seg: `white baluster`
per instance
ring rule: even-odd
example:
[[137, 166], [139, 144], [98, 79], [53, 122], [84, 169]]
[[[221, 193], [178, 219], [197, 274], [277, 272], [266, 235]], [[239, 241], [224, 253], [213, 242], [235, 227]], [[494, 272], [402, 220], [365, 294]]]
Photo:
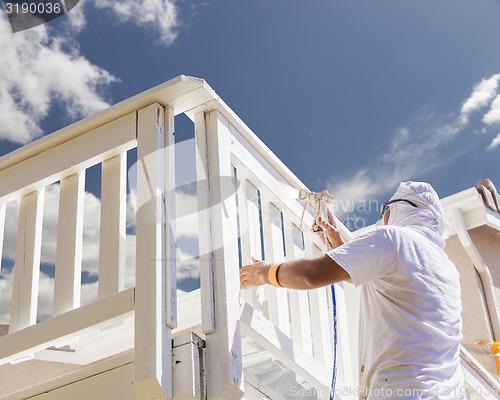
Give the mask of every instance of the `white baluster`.
[[82, 256], [83, 223], [85, 182], [85, 171], [81, 171], [61, 180], [60, 191], [58, 227], [56, 261], [54, 291], [54, 306], [53, 317], [76, 308], [80, 307], [81, 278]]
[[[324, 287], [309, 291], [309, 297], [311, 312], [311, 327], [314, 352], [314, 357], [327, 367], [331, 367], [333, 358], [332, 349], [333, 338], [330, 331], [330, 311], [328, 301], [330, 290]], [[306, 235], [306, 257], [317, 257], [323, 254], [320, 248], [314, 244], [310, 239], [311, 232]]]
[[9, 329], [9, 333], [13, 333], [36, 323], [37, 313], [39, 280], [40, 268], [41, 239], [42, 233], [43, 211], [45, 188], [30, 193], [22, 197], [20, 204], [19, 221], [16, 254], [16, 258], [14, 270], [14, 277], [11, 316]]
[[[266, 261], [275, 263], [284, 259], [284, 254], [282, 230], [283, 230], [280, 211], [269, 201], [268, 202], [263, 195], [262, 205], [264, 244], [266, 256]], [[269, 318], [280, 330], [288, 336], [290, 336], [290, 331], [289, 308], [287, 290], [280, 288], [274, 288], [268, 285], [265, 287], [266, 293], [266, 297], [268, 300]]]
[[99, 261], [98, 299], [101, 299], [114, 294], [124, 289], [125, 262], [126, 242], [126, 167], [127, 163], [126, 152], [102, 162], [101, 189], [101, 215]]
[[[292, 340], [302, 346], [305, 351], [311, 355], [313, 354], [312, 347], [311, 325], [309, 303], [308, 292], [303, 290], [298, 290], [288, 289], [291, 313], [291, 322]], [[285, 219], [285, 235], [286, 257], [289, 260], [297, 259], [304, 256], [302, 236], [301, 232], [294, 224]]]

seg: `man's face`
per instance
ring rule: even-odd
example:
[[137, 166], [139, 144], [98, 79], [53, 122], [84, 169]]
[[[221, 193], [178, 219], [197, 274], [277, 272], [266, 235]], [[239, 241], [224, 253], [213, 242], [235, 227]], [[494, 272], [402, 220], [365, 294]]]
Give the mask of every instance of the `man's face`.
[[390, 214], [390, 209], [388, 208], [386, 212], [384, 214], [384, 225], [388, 225], [389, 218]]

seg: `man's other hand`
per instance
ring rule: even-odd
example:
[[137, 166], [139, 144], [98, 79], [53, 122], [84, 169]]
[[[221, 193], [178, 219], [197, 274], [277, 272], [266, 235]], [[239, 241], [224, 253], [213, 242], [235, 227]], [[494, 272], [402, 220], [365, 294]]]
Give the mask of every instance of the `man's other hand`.
[[240, 288], [242, 289], [253, 286], [260, 286], [269, 283], [268, 275], [271, 265], [263, 261], [256, 259], [252, 257], [253, 264], [243, 266], [240, 271]]

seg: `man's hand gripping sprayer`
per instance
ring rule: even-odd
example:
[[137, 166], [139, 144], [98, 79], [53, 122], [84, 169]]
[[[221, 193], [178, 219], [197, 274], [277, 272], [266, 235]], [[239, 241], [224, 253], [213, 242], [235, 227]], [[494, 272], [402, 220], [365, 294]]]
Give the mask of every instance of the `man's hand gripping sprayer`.
[[[301, 225], [307, 204], [310, 204], [312, 208], [316, 211], [315, 221], [317, 226], [320, 218], [324, 221], [328, 222], [328, 204], [332, 202], [334, 198], [326, 189], [320, 193], [312, 192], [305, 189], [299, 189], [299, 199], [305, 201], [304, 207], [301, 220]], [[327, 251], [331, 250], [331, 245], [325, 230], [323, 229]]]

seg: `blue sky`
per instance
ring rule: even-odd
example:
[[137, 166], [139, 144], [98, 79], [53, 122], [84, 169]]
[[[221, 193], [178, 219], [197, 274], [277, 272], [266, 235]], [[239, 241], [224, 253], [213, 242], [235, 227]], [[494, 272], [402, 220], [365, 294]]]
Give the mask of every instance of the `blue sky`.
[[[292, 171], [311, 189], [319, 191], [327, 187], [340, 201], [387, 200], [402, 180], [428, 180], [443, 197], [473, 186], [478, 179], [488, 177], [500, 186], [500, 41], [500, 0], [426, 0], [317, 1], [275, 0], [234, 1], [224, 0], [121, 0], [82, 0], [71, 12], [45, 25], [14, 34], [10, 31], [4, 10], [0, 10], [0, 155], [5, 154], [22, 145], [102, 109], [181, 74], [204, 78], [224, 100]], [[378, 212], [361, 213], [364, 224], [376, 222]], [[178, 136], [192, 137], [179, 126]]]
[[[271, 149], [312, 189], [336, 188], [336, 182], [354, 179], [360, 171], [369, 170], [370, 183], [386, 176], [388, 167], [381, 160], [401, 130], [408, 127], [411, 136], [405, 146], [416, 151], [441, 128], [452, 123], [477, 83], [500, 72], [499, 33], [500, 2], [496, 1], [341, 1], [180, 1], [150, 0], [123, 2], [133, 4], [126, 12], [120, 12], [110, 0], [83, 0], [72, 12], [44, 26], [48, 47], [57, 39], [65, 36], [62, 52], [83, 58], [93, 70], [81, 83], [80, 92], [63, 99], [65, 88], [53, 93], [47, 88], [44, 101], [48, 103], [36, 122], [36, 134], [21, 138], [14, 131], [2, 129], [0, 136], [19, 142], [0, 141], [0, 152], [4, 154], [20, 144], [53, 131], [101, 108], [105, 103], [113, 104], [180, 74], [203, 77]], [[500, 131], [500, 125], [489, 126], [486, 133], [476, 133], [484, 128], [481, 118], [490, 109], [491, 101], [471, 116], [469, 124], [454, 137], [436, 148], [423, 164], [426, 168], [417, 168], [397, 174], [384, 191], [379, 190], [375, 196], [387, 196], [395, 189], [395, 180], [416, 179], [429, 180], [443, 196], [474, 185], [477, 179], [487, 176], [499, 182], [497, 163], [500, 148], [485, 150]], [[26, 110], [25, 96], [13, 96], [17, 109]], [[145, 21], [148, 8], [159, 13], [154, 21]], [[12, 41], [15, 36], [3, 31], [1, 42]], [[16, 34], [17, 38], [34, 34], [28, 31]], [[5, 75], [9, 67], [2, 64]]]

